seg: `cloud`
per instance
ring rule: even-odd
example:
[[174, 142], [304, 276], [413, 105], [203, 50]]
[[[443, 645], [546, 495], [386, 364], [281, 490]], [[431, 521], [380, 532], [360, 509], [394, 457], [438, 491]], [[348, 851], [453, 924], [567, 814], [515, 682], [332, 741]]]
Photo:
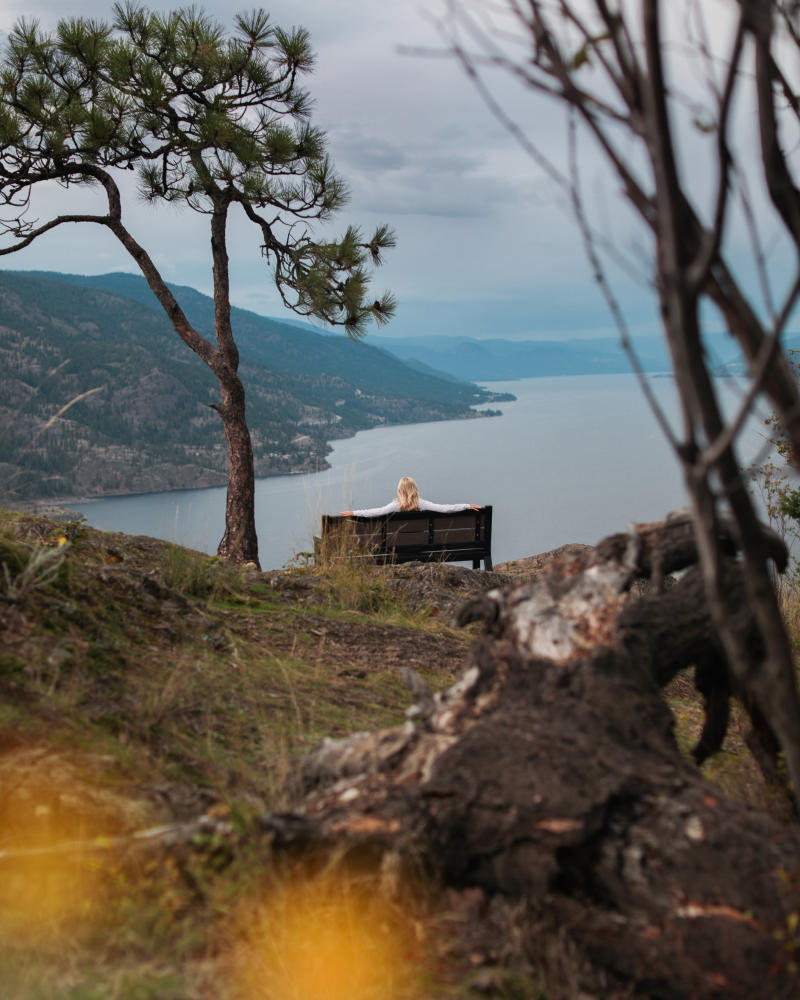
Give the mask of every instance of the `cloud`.
[[[312, 121], [328, 133], [331, 158], [351, 190], [351, 202], [329, 228], [340, 233], [351, 220], [366, 232], [384, 221], [396, 229], [399, 242], [376, 277], [376, 292], [388, 286], [399, 294], [402, 305], [389, 333], [452, 329], [474, 335], [545, 330], [607, 330], [605, 307], [595, 289], [566, 197], [517, 145], [483, 103], [455, 60], [401, 54], [400, 46], [439, 49], [442, 43], [428, 14], [437, 6], [415, 0], [303, 0], [274, 0], [268, 5], [273, 23], [287, 27], [300, 23], [309, 29], [318, 64], [306, 84], [316, 102]], [[168, 279], [209, 291], [211, 272], [207, 221], [190, 211], [142, 205], [135, 196], [126, 198], [125, 215], [135, 234], [152, 252]], [[3, 259], [2, 266], [99, 272], [135, 268], [126, 253], [98, 227], [71, 227], [55, 232], [16, 257]], [[230, 236], [232, 291], [237, 304], [279, 315], [282, 307], [260, 257], [258, 235], [238, 216], [233, 219]], [[566, 146], [563, 108], [538, 99], [499, 73], [490, 76], [499, 100], [527, 134], [556, 159], [563, 159]], [[581, 155], [582, 176], [593, 217], [602, 235], [640, 259], [630, 215], [619, 209], [621, 195], [589, 143]], [[35, 14], [49, 28], [65, 13], [64, 0], [35, 0]], [[0, 15], [0, 30], [7, 31], [18, 16], [31, 16], [31, 8], [18, 0], [7, 0]], [[83, 0], [79, 10], [85, 16], [109, 18], [111, 0]], [[227, 26], [233, 24], [227, 1], [204, 0], [203, 7]], [[619, 285], [635, 313], [646, 291], [629, 283]], [[65, 194], [58, 190], [42, 203], [43, 216]], [[159, 10], [176, 4], [158, 1], [151, 4]], [[702, 140], [689, 148], [693, 157]]]
[[[487, 293], [498, 302], [510, 292], [526, 294], [526, 287], [553, 281], [552, 267], [567, 256], [557, 249], [563, 227], [554, 221], [553, 196], [473, 92], [453, 61], [400, 55], [399, 44], [437, 46], [439, 39], [417, 2], [377, 3], [372, 0], [307, 0], [300, 9], [292, 0], [278, 0], [269, 7], [274, 23], [288, 27], [300, 21], [310, 30], [318, 65], [306, 82], [315, 100], [314, 122], [328, 132], [331, 156], [351, 191], [351, 203], [330, 226], [337, 233], [351, 220], [367, 231], [382, 221], [395, 227], [400, 241], [378, 276], [377, 288], [390, 287], [402, 297], [448, 302], [457, 313], [464, 302]], [[128, 196], [125, 206], [126, 219], [171, 280], [209, 290], [210, 260], [205, 222], [189, 211], [159, 207], [157, 211]], [[99, 232], [71, 227], [53, 234], [4, 265], [74, 270], [75, 246], [80, 246], [81, 270], [134, 269], [123, 250]], [[245, 305], [274, 313], [281, 308], [258, 251], [260, 241], [238, 217], [231, 228], [232, 289]], [[61, 2], [37, 2], [36, 13], [49, 28], [65, 12]], [[28, 8], [12, 0], [0, 15], [0, 26], [5, 29]], [[85, 16], [109, 17], [109, 3], [85, 0], [80, 9]], [[227, 25], [232, 23], [226, 3], [212, 0], [204, 8]], [[59, 190], [42, 202], [43, 214], [65, 195]], [[542, 133], [556, 120], [547, 114], [537, 123]]]

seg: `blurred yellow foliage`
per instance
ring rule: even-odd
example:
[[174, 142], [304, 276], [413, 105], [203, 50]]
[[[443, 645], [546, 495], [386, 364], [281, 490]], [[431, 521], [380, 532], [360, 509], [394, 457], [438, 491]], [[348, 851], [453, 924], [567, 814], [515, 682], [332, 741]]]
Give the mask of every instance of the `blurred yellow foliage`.
[[40, 938], [57, 932], [67, 924], [85, 923], [96, 912], [101, 886], [101, 870], [93, 845], [97, 832], [85, 814], [78, 820], [72, 811], [60, 808], [62, 798], [58, 789], [39, 786], [34, 789], [23, 789], [7, 799], [0, 815], [0, 937], [10, 933], [17, 940], [21, 937]]
[[421, 997], [425, 966], [422, 926], [395, 904], [384, 897], [376, 883], [341, 873], [314, 878], [302, 877], [274, 888], [248, 915], [249, 926], [245, 927], [234, 958], [236, 995], [247, 1000], [399, 1000]]

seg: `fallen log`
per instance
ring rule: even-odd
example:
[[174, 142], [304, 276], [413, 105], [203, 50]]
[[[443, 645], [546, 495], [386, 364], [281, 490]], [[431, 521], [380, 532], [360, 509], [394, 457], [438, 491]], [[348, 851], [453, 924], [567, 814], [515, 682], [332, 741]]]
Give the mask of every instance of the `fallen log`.
[[[721, 741], [727, 716], [720, 706], [733, 688], [713, 634], [696, 569], [668, 587], [664, 577], [693, 564], [696, 557], [687, 516], [609, 537], [595, 548], [556, 562], [531, 581], [483, 595], [461, 609], [461, 623], [483, 620], [486, 631], [474, 641], [465, 675], [447, 691], [432, 696], [417, 684], [417, 702], [404, 726], [325, 743], [304, 761], [295, 779], [292, 811], [265, 818], [277, 849], [351, 853], [381, 869], [392, 866], [442, 887], [447, 907], [461, 911], [469, 959], [514, 970], [548, 997], [798, 997], [800, 984], [794, 958], [798, 946], [800, 835], [796, 826], [759, 814], [723, 796], [678, 750], [673, 735], [673, 718], [659, 690], [681, 668], [694, 663], [710, 711], [696, 757], [713, 751]], [[723, 539], [728, 551], [725, 580], [734, 601], [741, 587], [732, 537]], [[742, 633], [757, 644], [746, 606], [740, 607]], [[768, 532], [764, 540], [780, 563], [786, 552]], [[631, 594], [634, 582], [644, 576], [651, 580], [645, 594]]]

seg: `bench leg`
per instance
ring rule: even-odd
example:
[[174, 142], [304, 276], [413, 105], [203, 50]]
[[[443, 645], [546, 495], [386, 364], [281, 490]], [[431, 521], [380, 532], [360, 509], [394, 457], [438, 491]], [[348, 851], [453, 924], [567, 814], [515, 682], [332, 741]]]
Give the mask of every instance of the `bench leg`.
[[492, 560], [489, 554], [484, 560], [484, 567], [485, 571], [493, 571], [493, 565]]

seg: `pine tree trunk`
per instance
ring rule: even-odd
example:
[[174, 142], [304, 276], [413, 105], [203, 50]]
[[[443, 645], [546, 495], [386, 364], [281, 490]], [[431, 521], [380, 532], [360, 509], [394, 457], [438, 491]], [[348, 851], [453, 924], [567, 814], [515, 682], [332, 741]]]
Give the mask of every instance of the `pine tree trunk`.
[[230, 324], [230, 299], [225, 231], [228, 205], [224, 200], [212, 217], [212, 253], [214, 264], [214, 287], [216, 348], [193, 328], [149, 255], [122, 224], [119, 191], [111, 178], [104, 171], [90, 171], [105, 186], [109, 200], [109, 217], [104, 221], [135, 260], [178, 335], [210, 368], [219, 382], [222, 402], [213, 406], [222, 419], [228, 448], [229, 466], [225, 533], [218, 547], [218, 554], [238, 563], [253, 563], [260, 568], [254, 509], [254, 469], [251, 437], [246, 423], [245, 392], [238, 374], [239, 356]]
[[216, 205], [211, 222], [211, 240], [213, 263], [215, 319], [215, 329], [217, 344], [223, 364], [215, 372], [219, 380], [222, 394], [222, 405], [216, 408], [222, 419], [226, 436], [229, 459], [229, 474], [226, 504], [226, 528], [217, 553], [237, 563], [253, 563], [260, 568], [254, 509], [255, 479], [251, 436], [246, 422], [245, 391], [238, 374], [239, 354], [233, 335], [230, 318], [229, 260], [226, 247], [226, 229], [229, 201], [223, 196]]
[[223, 405], [217, 409], [222, 419], [226, 436], [229, 459], [229, 472], [226, 503], [225, 533], [218, 547], [218, 554], [237, 563], [253, 563], [259, 567], [258, 543], [255, 522], [254, 500], [255, 482], [252, 443], [245, 417], [245, 392], [240, 380], [235, 375], [223, 388]]

